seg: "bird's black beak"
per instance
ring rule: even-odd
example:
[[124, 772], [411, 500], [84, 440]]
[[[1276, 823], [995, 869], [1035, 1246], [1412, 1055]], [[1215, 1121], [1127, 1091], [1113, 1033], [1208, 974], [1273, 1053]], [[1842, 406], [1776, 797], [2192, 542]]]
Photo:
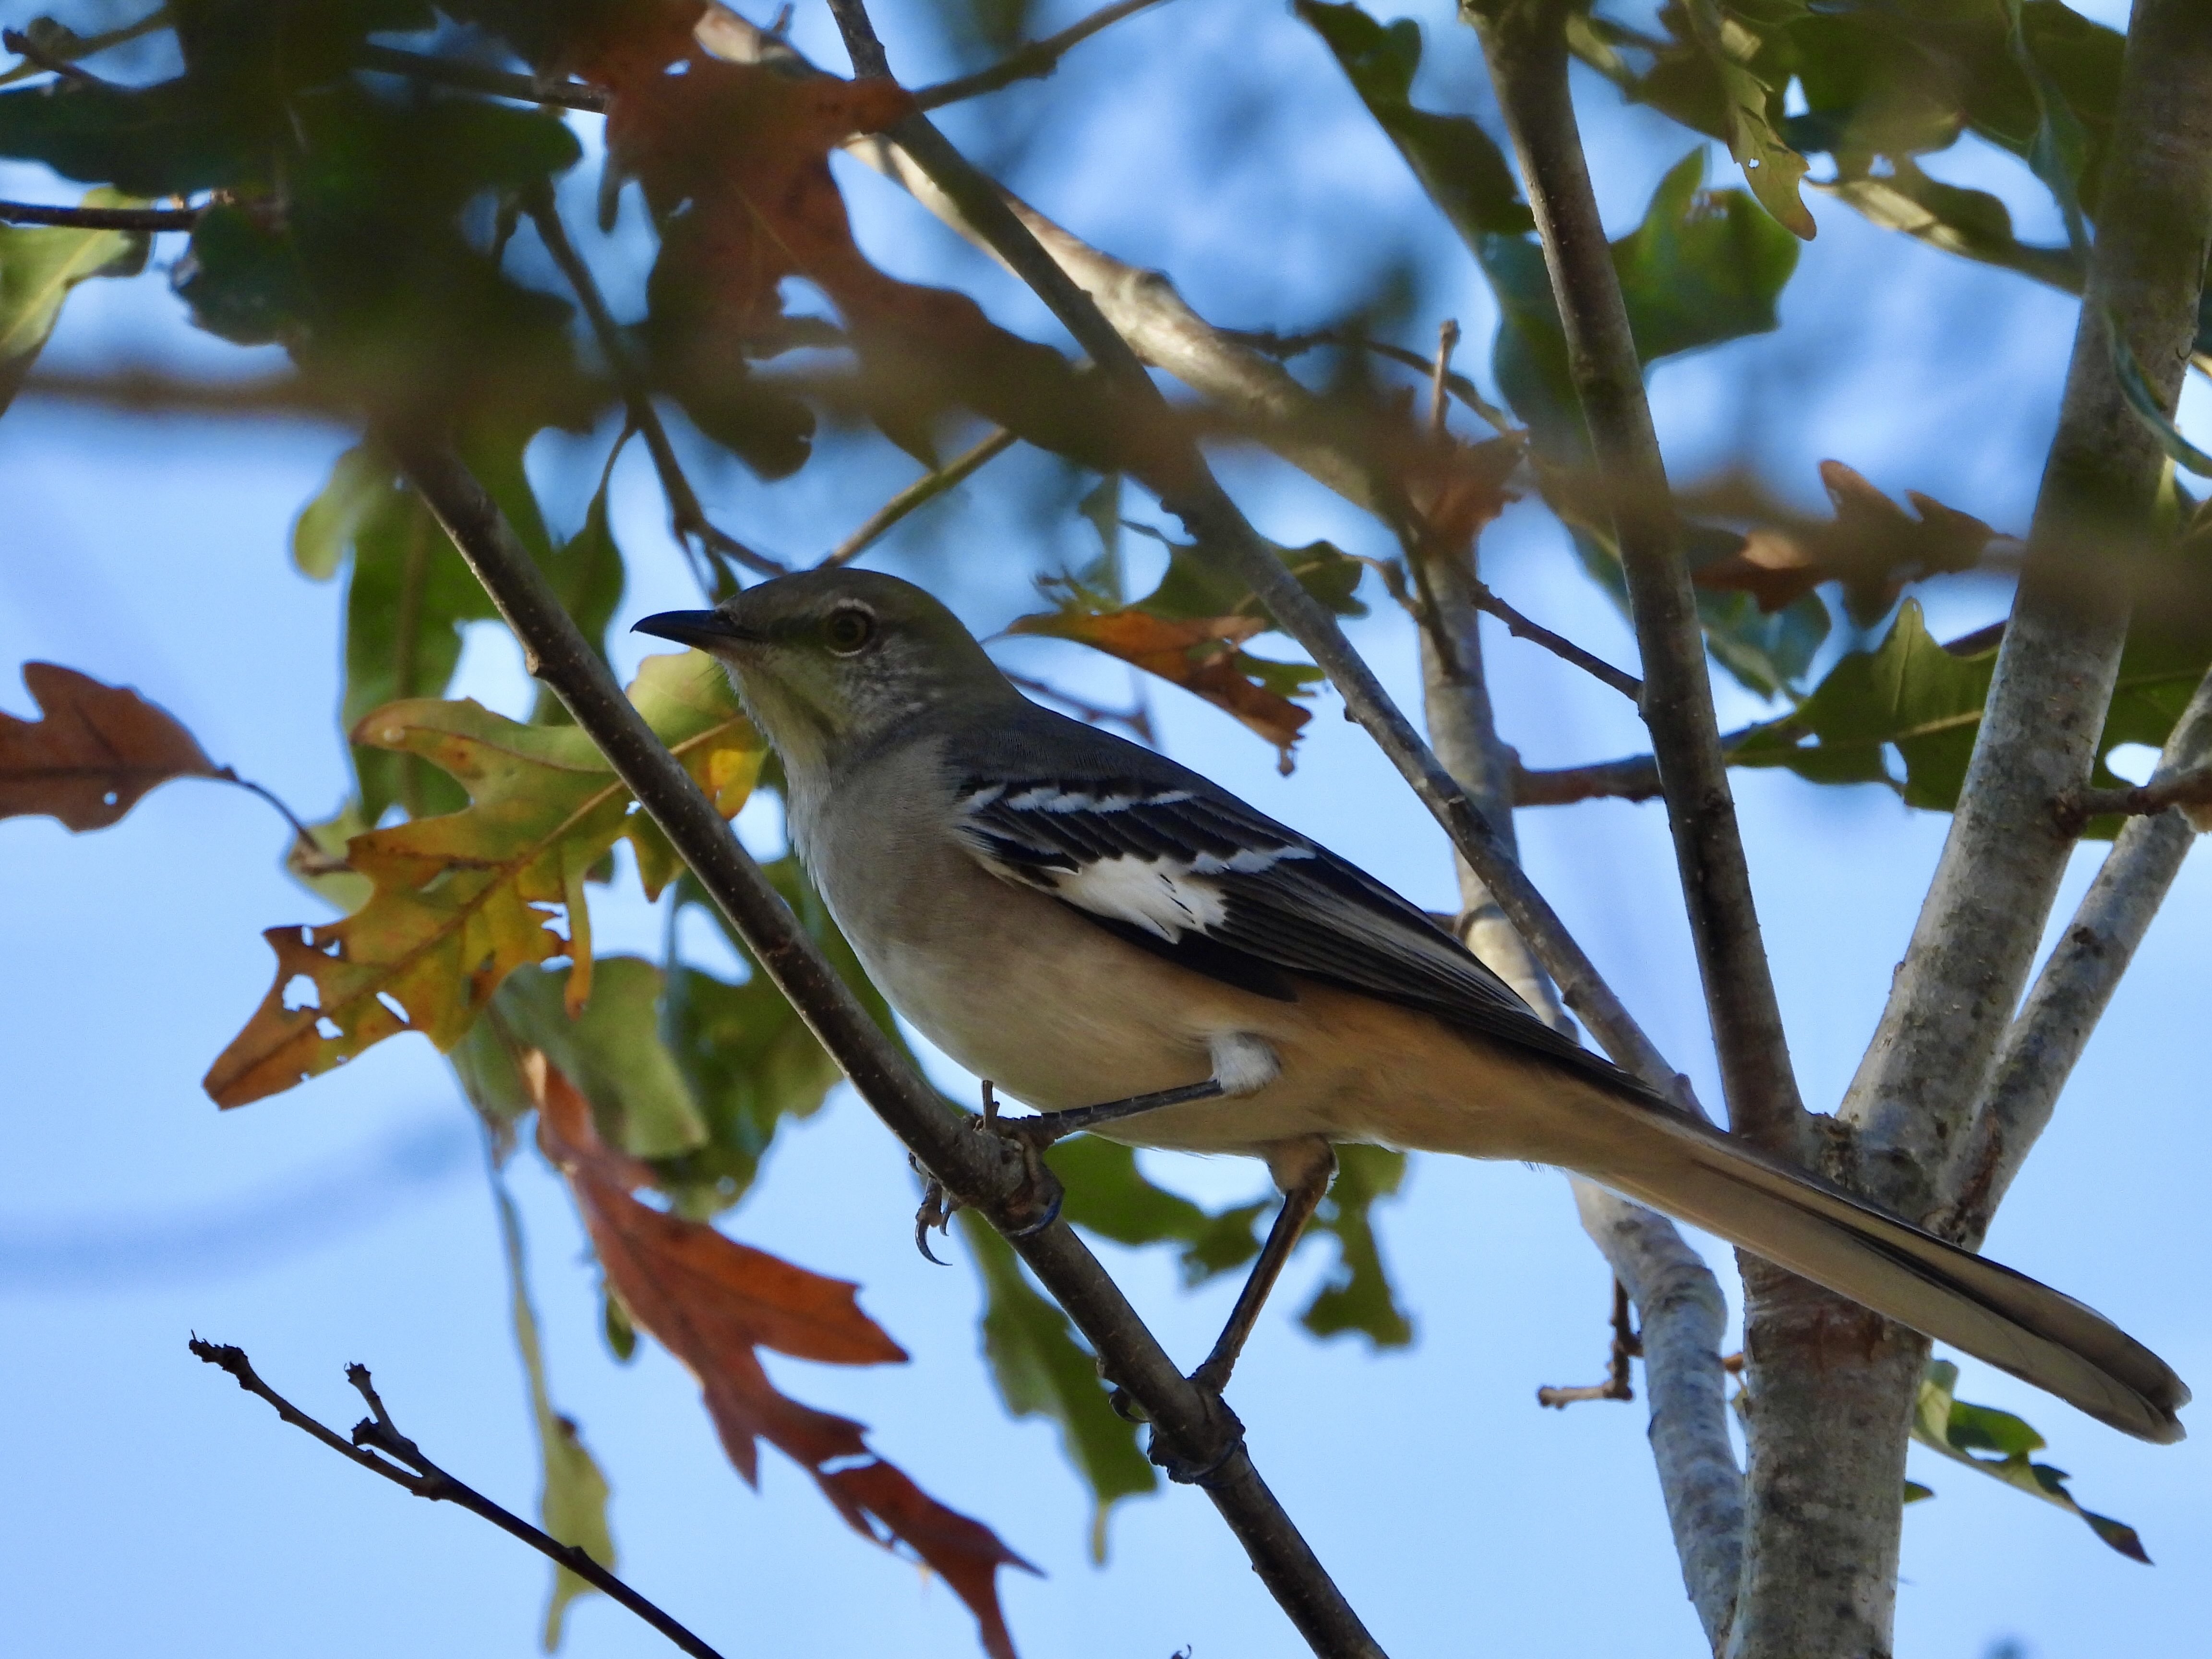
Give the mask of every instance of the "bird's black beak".
[[716, 610], [663, 611], [635, 623], [632, 631], [656, 636], [689, 646], [709, 648], [716, 643], [753, 639], [754, 635], [737, 626], [724, 612]]

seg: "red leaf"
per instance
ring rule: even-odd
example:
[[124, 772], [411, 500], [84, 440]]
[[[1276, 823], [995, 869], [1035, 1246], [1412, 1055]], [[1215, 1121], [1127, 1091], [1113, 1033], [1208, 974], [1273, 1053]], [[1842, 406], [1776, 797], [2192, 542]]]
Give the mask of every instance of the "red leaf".
[[875, 1536], [868, 1521], [880, 1524], [890, 1536], [878, 1540], [904, 1542], [945, 1580], [975, 1616], [986, 1652], [994, 1659], [1016, 1659], [996, 1594], [995, 1571], [1001, 1566], [1013, 1566], [1035, 1574], [1039, 1570], [1009, 1549], [988, 1528], [934, 1501], [894, 1465], [878, 1459], [869, 1463], [817, 1475], [825, 1492], [857, 1528]]
[[118, 821], [150, 789], [175, 777], [225, 777], [176, 719], [128, 688], [112, 687], [67, 667], [34, 661], [23, 665], [22, 677], [45, 717], [35, 722], [0, 712], [0, 817], [38, 814], [54, 816], [73, 832], [106, 827]]

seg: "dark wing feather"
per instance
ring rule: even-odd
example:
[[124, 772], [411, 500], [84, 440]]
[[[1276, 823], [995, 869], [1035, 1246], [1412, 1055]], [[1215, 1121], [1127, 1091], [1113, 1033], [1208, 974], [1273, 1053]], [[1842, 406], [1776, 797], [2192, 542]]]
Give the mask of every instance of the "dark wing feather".
[[1049, 892], [1104, 929], [1193, 970], [1271, 998], [1295, 997], [1294, 974], [1431, 1013], [1470, 1032], [1519, 1045], [1610, 1084], [1644, 1092], [1622, 1073], [1540, 1021], [1508, 986], [1419, 909], [1360, 870], [1181, 766], [1095, 729], [1032, 707], [1030, 714], [981, 733], [946, 756], [957, 773], [957, 828], [971, 850], [995, 875]]

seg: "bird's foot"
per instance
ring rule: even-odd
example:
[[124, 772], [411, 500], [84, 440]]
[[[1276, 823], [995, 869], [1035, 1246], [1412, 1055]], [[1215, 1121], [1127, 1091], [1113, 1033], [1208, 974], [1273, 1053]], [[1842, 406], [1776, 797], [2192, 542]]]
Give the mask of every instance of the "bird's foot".
[[1206, 1410], [1206, 1423], [1199, 1439], [1209, 1449], [1197, 1456], [1187, 1455], [1167, 1443], [1158, 1423], [1153, 1425], [1146, 1449], [1147, 1459], [1176, 1484], [1205, 1486], [1217, 1475], [1243, 1447], [1243, 1425], [1215, 1389], [1194, 1374], [1190, 1380], [1198, 1391]]
[[1042, 1121], [1039, 1116], [1008, 1121], [1000, 1116], [994, 1084], [987, 1079], [981, 1082], [982, 1109], [980, 1121], [981, 1130], [1016, 1146], [1024, 1164], [1021, 1179], [1002, 1207], [999, 1223], [1005, 1237], [1018, 1239], [1041, 1232], [1059, 1218], [1065, 1191], [1058, 1179], [1042, 1160], [1042, 1152], [1057, 1136], [1038, 1136], [1024, 1131], [1024, 1126]]
[[1205, 1082], [1089, 1106], [1008, 1120], [997, 1115], [997, 1103], [986, 1083], [984, 1126], [1002, 1136], [1017, 1140], [1040, 1152], [1071, 1134], [1106, 1123], [1121, 1121], [1170, 1107], [1223, 1096], [1226, 1091], [1218, 1079], [1208, 1079]]
[[963, 1206], [959, 1200], [950, 1194], [942, 1183], [915, 1160], [909, 1158], [917, 1172], [922, 1176], [925, 1183], [922, 1200], [915, 1217], [915, 1242], [922, 1256], [937, 1265], [947, 1265], [931, 1251], [927, 1237], [933, 1230], [948, 1236], [951, 1216]]

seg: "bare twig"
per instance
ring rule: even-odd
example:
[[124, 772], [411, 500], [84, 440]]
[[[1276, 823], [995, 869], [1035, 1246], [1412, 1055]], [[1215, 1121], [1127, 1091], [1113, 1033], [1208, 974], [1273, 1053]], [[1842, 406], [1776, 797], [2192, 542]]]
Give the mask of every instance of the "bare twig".
[[1450, 361], [1462, 335], [1456, 319], [1447, 319], [1439, 325], [1438, 343], [1431, 374], [1430, 430], [1431, 436], [1441, 441], [1448, 435], [1449, 386], [1451, 376]]
[[953, 489], [1018, 441], [1014, 433], [1000, 428], [945, 465], [920, 479], [894, 496], [820, 562], [822, 567], [834, 567], [849, 562], [884, 535], [901, 520], [923, 505]]
[[349, 1364], [346, 1376], [368, 1404], [373, 1415], [356, 1425], [350, 1441], [300, 1410], [261, 1379], [241, 1348], [204, 1341], [194, 1335], [187, 1345], [194, 1356], [226, 1371], [246, 1391], [270, 1404], [283, 1421], [307, 1432], [331, 1449], [422, 1498], [454, 1503], [499, 1527], [626, 1607], [695, 1659], [720, 1659], [719, 1652], [599, 1563], [581, 1547], [563, 1544], [443, 1470], [399, 1431], [375, 1389], [367, 1366]]
[[1116, 22], [1159, 3], [1163, 0], [1115, 0], [1054, 34], [1019, 46], [999, 63], [975, 73], [915, 90], [915, 103], [925, 112], [994, 91], [1022, 80], [1051, 76], [1068, 51]]
[[114, 84], [79, 67], [70, 57], [48, 52], [26, 33], [12, 28], [0, 28], [0, 46], [15, 52], [34, 70], [53, 73], [66, 80], [85, 86], [116, 90]]
[[645, 441], [670, 507], [672, 524], [678, 538], [688, 547], [696, 538], [711, 568], [702, 585], [716, 595], [734, 592], [739, 585], [726, 562], [731, 558], [760, 575], [787, 574], [787, 568], [718, 529], [708, 520], [679, 462], [644, 380], [629, 356], [620, 330], [586, 264], [568, 236], [550, 188], [532, 191], [524, 205], [548, 251], [576, 295], [624, 399], [630, 422]]
[[1632, 1379], [1632, 1359], [1643, 1352], [1641, 1340], [1634, 1328], [1631, 1299], [1625, 1283], [1616, 1275], [1613, 1281], [1612, 1335], [1606, 1381], [1596, 1385], [1541, 1386], [1535, 1391], [1539, 1407], [1562, 1409], [1570, 1404], [1599, 1401], [1632, 1401], [1635, 1397]]
[[0, 222], [27, 225], [52, 226], [127, 232], [190, 231], [195, 227], [206, 209], [114, 208], [53, 206], [0, 200]]
[[1512, 636], [1538, 645], [1641, 706], [1645, 683], [1531, 619], [1498, 596], [1486, 584], [1477, 583], [1471, 595], [1471, 602], [1480, 610], [1499, 619]]
[[1476, 0], [1471, 5], [1541, 240], [1568, 346], [1567, 356], [1598, 467], [1616, 489], [1612, 518], [1626, 578], [1645, 682], [1640, 706], [1653, 738], [1733, 1128], [1759, 1144], [1794, 1155], [1804, 1118], [1759, 922], [1719, 739], [1702, 630], [1624, 301], [1587, 169], [1569, 87], [1565, 8], [1548, 0]]
[[607, 106], [607, 95], [599, 89], [572, 81], [545, 80], [471, 63], [365, 42], [356, 49], [355, 60], [362, 68], [519, 100], [587, 112], [603, 112]]
[[40, 73], [52, 72], [57, 59], [71, 64], [170, 26], [173, 19], [166, 4], [134, 22], [95, 35], [75, 38], [64, 50], [45, 49], [35, 60], [26, 54], [26, 61], [0, 75], [0, 87], [5, 87]]
[[2083, 787], [2064, 793], [2054, 804], [2053, 810], [2063, 827], [2076, 836], [2090, 820], [2104, 815], [2154, 816], [2174, 807], [2212, 805], [2212, 768], [2198, 767], [2194, 769], [2157, 778], [2144, 785], [2110, 788]]
[[842, 981], [687, 772], [653, 733], [583, 637], [483, 489], [447, 447], [404, 431], [383, 436], [522, 643], [532, 672], [553, 689], [719, 904], [761, 966], [846, 1073], [857, 1091], [951, 1197], [984, 1214], [1003, 1232], [1089, 1341], [1103, 1372], [1141, 1406], [1154, 1425], [1158, 1446], [1177, 1467], [1207, 1471], [1197, 1480], [1246, 1548], [1260, 1577], [1317, 1651], [1331, 1659], [1372, 1659], [1381, 1652], [1256, 1471], [1233, 1413], [1186, 1380], [1118, 1289], [1057, 1213], [1053, 1182], [1039, 1182], [1008, 1140], [981, 1133], [919, 1076]]
[[[1297, 580], [1220, 486], [1187, 433], [1170, 417], [1164, 398], [1129, 344], [1054, 252], [1048, 252], [1022, 214], [919, 113], [896, 123], [886, 137], [950, 205], [949, 210], [1041, 296], [1127, 404], [1133, 472], [1191, 530], [1206, 557], [1219, 561], [1254, 592], [1279, 624], [1304, 647], [1343, 696], [1347, 712], [1368, 730], [1492, 891], [1516, 927], [1529, 940], [1565, 998], [1618, 1061], [1639, 1073], [1674, 1074], [1474, 806], [1351, 647], [1335, 617]], [[831, 0], [857, 72], [886, 74], [890, 67], [860, 0]], [[741, 21], [715, 24], [715, 33], [743, 39]]]
[[[1322, 346], [1334, 346], [1364, 351], [1414, 369], [1430, 369], [1431, 362], [1409, 349], [1371, 338], [1350, 330], [1339, 328], [1285, 335], [1268, 331], [1216, 330], [1220, 339], [1272, 357], [1288, 358]], [[1485, 398], [1471, 379], [1455, 371], [1447, 374], [1445, 383], [1451, 394], [1499, 433], [1521, 429], [1509, 415]]]

